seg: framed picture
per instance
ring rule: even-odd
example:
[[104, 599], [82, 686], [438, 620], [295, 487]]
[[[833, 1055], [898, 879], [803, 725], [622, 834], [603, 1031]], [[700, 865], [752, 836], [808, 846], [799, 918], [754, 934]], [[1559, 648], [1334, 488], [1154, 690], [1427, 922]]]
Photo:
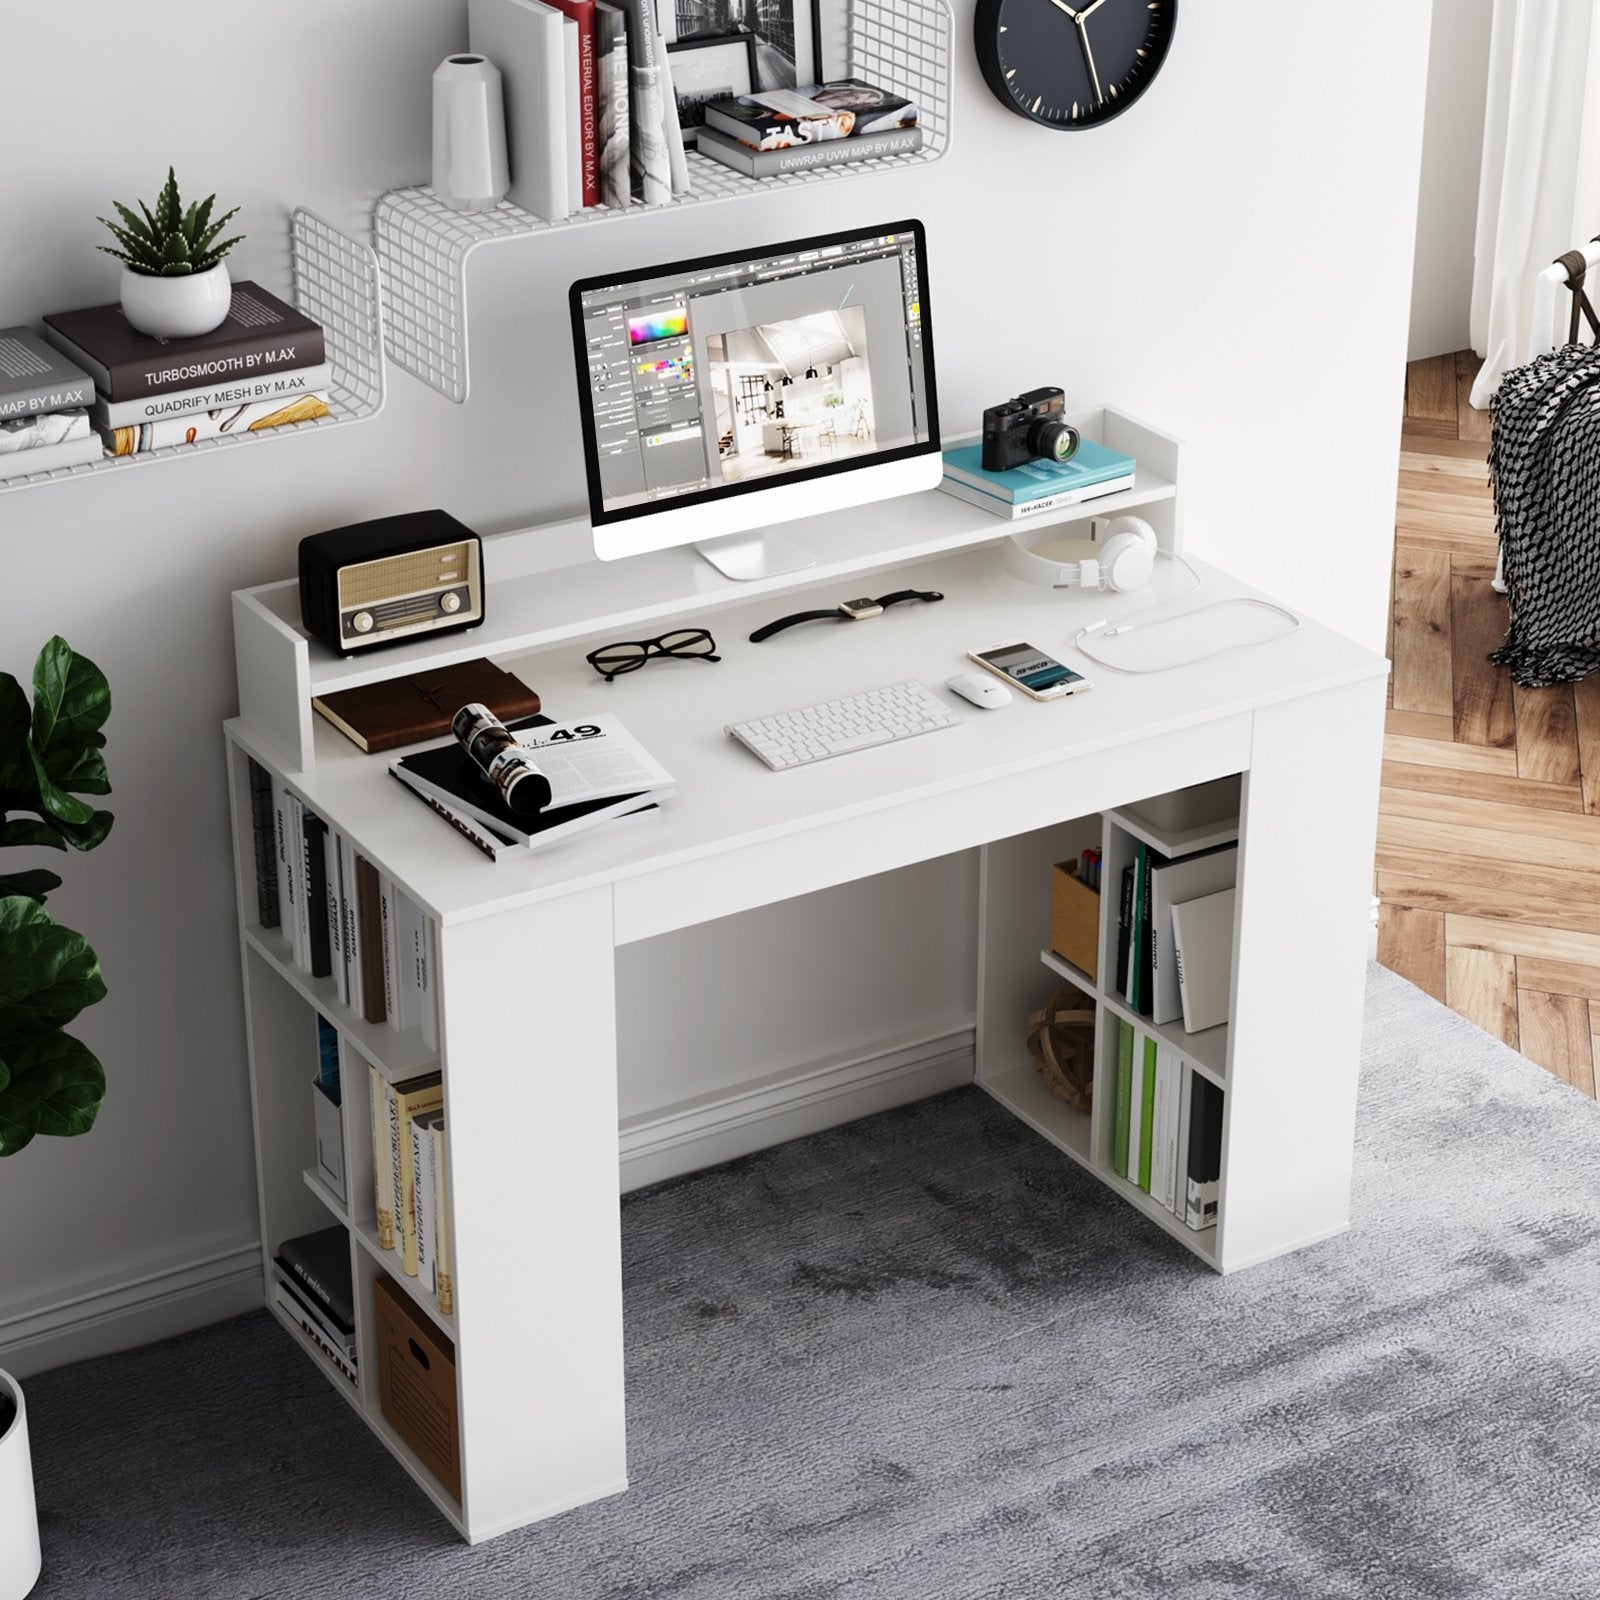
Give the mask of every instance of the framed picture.
[[676, 98], [679, 122], [685, 146], [693, 146], [703, 123], [703, 107], [712, 100], [749, 94], [755, 89], [758, 45], [754, 34], [739, 33], [731, 35], [681, 38], [667, 47], [673, 90]]
[[671, 11], [670, 36], [666, 24], [662, 28], [663, 36], [673, 38], [680, 44], [697, 39], [747, 35], [755, 41], [754, 90], [791, 89], [820, 81], [818, 0], [656, 0], [659, 15]]

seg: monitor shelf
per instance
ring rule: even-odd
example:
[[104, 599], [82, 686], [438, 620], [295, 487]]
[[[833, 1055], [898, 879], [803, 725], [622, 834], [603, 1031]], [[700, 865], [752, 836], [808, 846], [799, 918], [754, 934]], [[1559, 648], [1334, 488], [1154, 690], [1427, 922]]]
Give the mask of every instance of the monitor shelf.
[[588, 208], [551, 223], [507, 202], [480, 214], [449, 209], [428, 186], [399, 189], [382, 196], [375, 210], [374, 233], [386, 301], [386, 339], [389, 359], [453, 401], [463, 404], [470, 390], [465, 278], [468, 258], [482, 246], [532, 238], [559, 229], [619, 221], [660, 212], [923, 165], [940, 158], [948, 148], [951, 104], [951, 17], [945, 0], [849, 0], [844, 73], [901, 93], [918, 106], [924, 138], [921, 150], [762, 179], [749, 178], [711, 159], [688, 152], [692, 191], [660, 207]]
[[346, 236], [313, 212], [301, 207], [292, 212], [290, 228], [294, 304], [323, 328], [333, 373], [327, 417], [265, 430], [172, 445], [146, 453], [121, 457], [107, 456], [73, 467], [0, 479], [0, 491], [20, 489], [97, 474], [192, 458], [202, 453], [258, 445], [301, 434], [370, 419], [382, 409], [385, 397], [381, 301], [376, 257], [371, 249]]

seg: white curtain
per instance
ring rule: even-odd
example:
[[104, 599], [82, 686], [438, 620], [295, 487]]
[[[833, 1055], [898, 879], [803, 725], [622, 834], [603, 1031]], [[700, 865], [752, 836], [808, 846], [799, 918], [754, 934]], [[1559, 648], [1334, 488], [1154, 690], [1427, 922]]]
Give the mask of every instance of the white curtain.
[[1530, 359], [1545, 345], [1532, 323], [1536, 275], [1556, 257], [1600, 232], [1600, 0], [1494, 0], [1470, 325], [1473, 348], [1485, 360], [1470, 397], [1474, 407], [1487, 406], [1505, 371]]

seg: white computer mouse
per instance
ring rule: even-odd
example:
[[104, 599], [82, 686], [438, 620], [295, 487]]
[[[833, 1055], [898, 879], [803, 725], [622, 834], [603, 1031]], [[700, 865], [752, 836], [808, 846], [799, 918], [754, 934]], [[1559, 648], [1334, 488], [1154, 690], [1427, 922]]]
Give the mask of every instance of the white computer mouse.
[[1012, 694], [1004, 685], [978, 672], [967, 672], [953, 675], [946, 680], [945, 686], [956, 694], [982, 709], [1000, 709], [1012, 702]]

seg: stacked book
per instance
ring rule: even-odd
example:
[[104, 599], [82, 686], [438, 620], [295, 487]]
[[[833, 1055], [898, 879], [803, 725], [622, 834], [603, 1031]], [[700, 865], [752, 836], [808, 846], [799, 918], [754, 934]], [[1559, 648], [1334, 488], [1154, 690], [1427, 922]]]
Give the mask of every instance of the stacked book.
[[447, 1198], [447, 1155], [441, 1074], [434, 1072], [392, 1083], [374, 1067], [370, 1069], [370, 1083], [376, 1229], [379, 1246], [396, 1252], [404, 1275], [419, 1278], [420, 1285], [435, 1295], [440, 1312], [449, 1315], [453, 1310], [453, 1284]]
[[353, 1385], [357, 1382], [357, 1356], [349, 1237], [344, 1228], [337, 1225], [283, 1241], [273, 1264], [273, 1299], [278, 1309], [294, 1323], [331, 1366]]
[[1163, 1025], [1181, 1021], [1189, 1034], [1202, 1031], [1228, 1021], [1234, 901], [1238, 854], [1236, 842], [1170, 860], [1140, 841], [1122, 874], [1117, 951], [1116, 989], [1135, 1013]]
[[402, 890], [276, 776], [251, 759], [249, 777], [255, 865], [257, 922], [262, 929], [279, 929], [288, 942], [289, 961], [317, 978], [332, 978], [336, 1000], [369, 1023], [384, 1023], [401, 1032], [416, 1028], [429, 1048], [437, 1048], [436, 931], [432, 919]]
[[1007, 471], [992, 472], [983, 468], [981, 442], [945, 450], [942, 490], [1006, 519], [1014, 520], [1133, 488], [1136, 476], [1135, 459], [1084, 437], [1072, 458], [1064, 463], [1037, 457]]
[[703, 110], [704, 124], [696, 146], [703, 154], [751, 177], [762, 177], [890, 155], [910, 154], [920, 149], [924, 138], [915, 103], [859, 79], [851, 78], [789, 90], [772, 90], [708, 101]]
[[547, 221], [559, 221], [583, 207], [666, 203], [690, 189], [668, 60], [652, 0], [468, 0], [470, 49], [496, 65], [502, 77], [511, 202]]
[[94, 399], [93, 384], [87, 373], [54, 350], [34, 331], [23, 326], [0, 330], [0, 480], [83, 465], [103, 458], [103, 447], [92, 429], [89, 408]]
[[541, 810], [531, 815], [512, 810], [454, 739], [394, 759], [389, 771], [413, 794], [492, 860], [516, 858], [602, 824], [652, 812], [676, 791], [672, 778], [625, 729], [614, 715], [604, 714], [560, 724], [540, 715], [508, 722], [533, 764], [550, 780], [551, 798]]
[[1172, 1044], [1125, 1020], [1119, 1020], [1112, 1156], [1114, 1170], [1196, 1231], [1214, 1226], [1218, 1220], [1224, 1090], [1194, 1069]]
[[328, 416], [331, 375], [322, 328], [251, 281], [234, 283], [229, 314], [217, 330], [188, 339], [159, 340], [133, 330], [116, 304], [54, 314], [45, 319], [45, 338], [94, 380], [89, 420], [112, 456], [133, 456], [164, 448], [247, 434]]

